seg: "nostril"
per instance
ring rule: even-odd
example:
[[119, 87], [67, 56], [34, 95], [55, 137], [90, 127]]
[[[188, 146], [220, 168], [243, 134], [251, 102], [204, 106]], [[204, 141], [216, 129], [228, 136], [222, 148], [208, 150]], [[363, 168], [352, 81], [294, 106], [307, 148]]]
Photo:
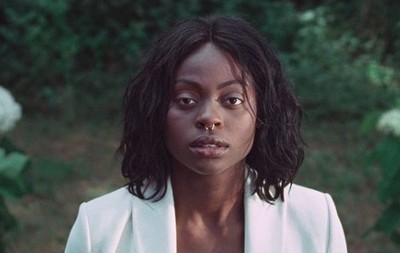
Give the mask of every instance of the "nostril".
[[202, 122], [196, 122], [195, 126], [200, 129], [204, 129], [205, 128], [205, 124]]
[[197, 128], [208, 130], [214, 130], [215, 127], [220, 127], [222, 125], [221, 122], [209, 123], [211, 122], [197, 122], [196, 125]]

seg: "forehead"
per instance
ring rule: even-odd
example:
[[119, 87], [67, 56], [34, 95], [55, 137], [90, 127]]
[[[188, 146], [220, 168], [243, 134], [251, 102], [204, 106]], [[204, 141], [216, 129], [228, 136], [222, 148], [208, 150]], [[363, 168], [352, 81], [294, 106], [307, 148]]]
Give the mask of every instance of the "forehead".
[[183, 77], [194, 77], [198, 78], [201, 77], [205, 79], [213, 78], [216, 79], [243, 79], [239, 66], [236, 64], [231, 55], [211, 43], [206, 43], [189, 55], [181, 64], [177, 69], [176, 78]]

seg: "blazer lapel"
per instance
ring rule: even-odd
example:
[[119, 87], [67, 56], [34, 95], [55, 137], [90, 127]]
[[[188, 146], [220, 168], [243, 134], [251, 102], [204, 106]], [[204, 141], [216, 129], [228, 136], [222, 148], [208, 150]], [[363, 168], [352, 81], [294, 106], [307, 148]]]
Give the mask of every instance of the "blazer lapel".
[[251, 176], [249, 176], [246, 182], [245, 193], [245, 200], [244, 204], [245, 212], [245, 253], [255, 253], [272, 252], [276, 253], [283, 252], [284, 238], [284, 224], [282, 224], [282, 216], [279, 210], [283, 206], [277, 203], [273, 205], [261, 200], [256, 193], [252, 195], [251, 182]]
[[[166, 195], [160, 200], [156, 202], [141, 200], [137, 198], [133, 198], [132, 204], [133, 238], [133, 248], [132, 252], [139, 253], [157, 252], [176, 253], [176, 225], [174, 203], [171, 184], [169, 180]], [[272, 205], [260, 199], [256, 193], [252, 195], [251, 182], [251, 176], [249, 176], [246, 181], [244, 206], [245, 210], [245, 253], [279, 252], [283, 252], [285, 243], [284, 238], [284, 233], [285, 221], [283, 215], [285, 206], [278, 201]]]
[[174, 204], [172, 192], [172, 188], [169, 180], [168, 182], [166, 195], [160, 200], [156, 202], [139, 200], [140, 199], [134, 198], [138, 201], [134, 201], [132, 208], [133, 224], [134, 250], [131, 252], [140, 253], [156, 252], [176, 253], [176, 226]]

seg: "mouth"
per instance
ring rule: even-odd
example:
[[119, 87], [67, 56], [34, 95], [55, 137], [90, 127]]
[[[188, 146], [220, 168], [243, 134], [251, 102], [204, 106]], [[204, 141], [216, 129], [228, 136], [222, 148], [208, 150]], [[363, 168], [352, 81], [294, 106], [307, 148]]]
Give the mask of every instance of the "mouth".
[[201, 136], [193, 141], [190, 145], [189, 147], [191, 151], [195, 153], [197, 155], [204, 158], [217, 158], [221, 156], [229, 147], [229, 146], [226, 142], [219, 138], [211, 136]]

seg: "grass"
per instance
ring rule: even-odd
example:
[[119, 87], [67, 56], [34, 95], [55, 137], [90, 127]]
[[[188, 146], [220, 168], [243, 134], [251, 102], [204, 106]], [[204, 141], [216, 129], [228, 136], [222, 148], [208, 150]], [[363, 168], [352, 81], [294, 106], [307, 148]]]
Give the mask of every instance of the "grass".
[[[66, 123], [55, 120], [39, 118], [25, 118], [11, 134], [12, 140], [32, 157], [34, 166], [30, 174], [35, 189], [34, 193], [26, 196], [19, 202], [8, 202], [9, 207], [20, 223], [20, 228], [7, 236], [8, 248], [6, 252], [34, 253], [39, 252], [63, 252], [68, 234], [76, 216], [79, 204], [83, 202], [122, 186], [126, 182], [120, 177], [119, 167], [120, 161], [114, 153], [119, 141], [121, 126], [117, 123]], [[296, 180], [297, 183], [331, 194], [335, 201], [336, 206], [344, 227], [350, 252], [366, 252], [370, 253], [387, 252], [399, 252], [400, 248], [395, 246], [383, 234], [373, 233], [364, 238], [364, 234], [372, 225], [383, 209], [376, 196], [376, 190], [380, 175], [380, 169], [364, 166], [369, 141], [359, 134], [359, 122], [307, 123], [304, 127], [304, 135], [307, 143], [306, 158]]]

